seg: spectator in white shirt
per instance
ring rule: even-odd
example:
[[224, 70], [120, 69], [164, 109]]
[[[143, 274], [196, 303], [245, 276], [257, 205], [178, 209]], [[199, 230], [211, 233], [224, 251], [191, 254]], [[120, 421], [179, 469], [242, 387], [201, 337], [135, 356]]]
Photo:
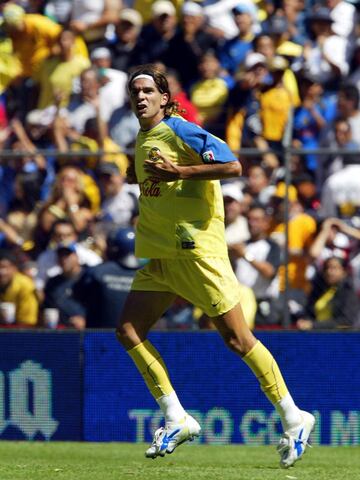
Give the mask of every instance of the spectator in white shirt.
[[246, 217], [243, 215], [244, 211], [244, 203], [243, 205], [244, 197], [239, 182], [232, 182], [230, 183], [226, 183], [222, 185], [222, 191], [224, 203], [225, 217], [225, 237], [228, 246], [246, 241], [250, 236]]
[[326, 5], [329, 9], [331, 18], [333, 21], [332, 29], [335, 34], [345, 38], [348, 38], [353, 35], [354, 31], [356, 16], [356, 11], [355, 6], [348, 2], [343, 0], [326, 0]]
[[93, 65], [98, 69], [99, 79], [101, 85], [100, 92], [100, 98], [104, 105], [111, 105], [112, 111], [123, 106], [127, 97], [126, 88], [127, 80], [128, 76], [125, 72], [117, 70], [111, 68], [111, 54], [110, 50], [104, 47], [97, 48], [91, 53], [90, 58]]
[[308, 17], [309, 26], [314, 38], [313, 43], [305, 45], [303, 50], [304, 62], [304, 70], [308, 71], [318, 82], [323, 84], [330, 89], [335, 89], [338, 82], [348, 74], [349, 68], [347, 60], [347, 40], [333, 33], [333, 20], [330, 15], [330, 11], [326, 7], [321, 7], [315, 9]]
[[116, 163], [108, 162], [104, 162], [98, 166], [97, 170], [102, 196], [101, 213], [99, 220], [103, 226], [103, 230], [116, 227], [126, 227], [131, 226], [138, 212], [138, 203], [139, 189], [138, 185], [132, 185], [126, 184]]

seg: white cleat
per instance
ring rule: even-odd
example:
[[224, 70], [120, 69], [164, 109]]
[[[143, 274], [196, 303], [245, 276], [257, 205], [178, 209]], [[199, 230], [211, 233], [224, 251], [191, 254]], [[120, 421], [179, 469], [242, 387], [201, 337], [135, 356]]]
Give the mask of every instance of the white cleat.
[[178, 446], [187, 441], [191, 441], [200, 435], [201, 427], [195, 419], [189, 415], [186, 415], [181, 423], [166, 422], [165, 427], [160, 428], [155, 432], [153, 441], [151, 445], [144, 454], [148, 458], [155, 458], [159, 456], [163, 457], [166, 453], [171, 454]]
[[289, 468], [302, 457], [307, 446], [310, 446], [308, 442], [309, 437], [315, 425], [315, 418], [312, 414], [305, 411], [301, 411], [303, 422], [298, 426], [288, 430], [282, 436], [277, 447], [277, 450], [280, 455], [280, 466], [283, 468]]

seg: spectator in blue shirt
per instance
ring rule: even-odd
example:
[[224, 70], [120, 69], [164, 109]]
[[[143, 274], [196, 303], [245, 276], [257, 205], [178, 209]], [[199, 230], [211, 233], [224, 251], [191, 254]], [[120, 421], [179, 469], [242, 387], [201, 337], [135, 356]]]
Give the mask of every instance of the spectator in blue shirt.
[[240, 4], [233, 9], [234, 20], [239, 30], [238, 36], [228, 41], [220, 48], [218, 56], [222, 67], [229, 74], [233, 75], [243, 63], [247, 55], [252, 49], [252, 42], [254, 38], [253, 27], [253, 10], [248, 4]]
[[131, 228], [121, 228], [109, 234], [107, 241], [107, 249], [106, 254], [107, 260], [103, 263], [94, 267], [88, 268], [85, 273], [74, 286], [74, 296], [83, 306], [86, 312], [87, 323], [87, 327], [92, 328], [112, 328], [116, 327], [121, 312], [126, 298], [130, 289], [136, 269], [141, 265], [141, 261], [136, 258], [134, 254], [135, 244], [135, 231]]

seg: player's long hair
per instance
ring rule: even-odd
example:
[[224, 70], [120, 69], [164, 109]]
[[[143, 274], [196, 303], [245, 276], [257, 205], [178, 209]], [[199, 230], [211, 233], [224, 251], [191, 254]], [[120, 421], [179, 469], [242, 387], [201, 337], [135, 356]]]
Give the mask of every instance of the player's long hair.
[[167, 93], [169, 97], [168, 103], [164, 106], [164, 112], [165, 116], [169, 116], [173, 114], [180, 114], [179, 106], [178, 102], [171, 100], [171, 95], [166, 75], [158, 70], [155, 65], [151, 64], [146, 64], [135, 68], [132, 72], [128, 81], [127, 87], [129, 92], [132, 83], [135, 78], [139, 75], [148, 75], [152, 77], [160, 93]]

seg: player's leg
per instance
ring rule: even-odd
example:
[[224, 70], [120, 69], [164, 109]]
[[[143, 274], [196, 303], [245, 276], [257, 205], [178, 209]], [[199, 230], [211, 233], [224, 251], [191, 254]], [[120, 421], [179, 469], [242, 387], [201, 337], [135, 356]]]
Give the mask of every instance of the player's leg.
[[[158, 401], [163, 397], [173, 394], [174, 390], [171, 384], [166, 367], [159, 353], [147, 338], [148, 333], [150, 329], [172, 303], [174, 299], [174, 294], [167, 292], [145, 291], [131, 291], [125, 303], [116, 333], [118, 340], [125, 348], [143, 377], [153, 397]], [[172, 418], [172, 410], [171, 405], [166, 411], [166, 416]], [[174, 405], [175, 411], [178, 407], [183, 415], [182, 407]]]
[[288, 390], [276, 361], [267, 348], [258, 340], [253, 335], [245, 321], [240, 304], [238, 304], [226, 313], [213, 319], [215, 325], [230, 349], [239, 354], [255, 375], [259, 382], [262, 390], [279, 413], [285, 434], [282, 438], [279, 445], [279, 452], [281, 456], [281, 466], [286, 468], [292, 465], [304, 453], [308, 438], [316, 420], [311, 414], [301, 411], [295, 404]]
[[152, 458], [170, 453], [181, 443], [198, 435], [200, 431], [200, 425], [185, 412], [172, 386], [167, 369], [159, 353], [146, 337], [150, 329], [173, 302], [175, 297], [173, 293], [153, 291], [131, 291], [125, 304], [116, 334], [119, 341], [125, 348], [137, 367], [152, 394], [162, 411], [166, 420], [165, 428], [161, 428], [156, 431], [152, 444], [145, 455]]

